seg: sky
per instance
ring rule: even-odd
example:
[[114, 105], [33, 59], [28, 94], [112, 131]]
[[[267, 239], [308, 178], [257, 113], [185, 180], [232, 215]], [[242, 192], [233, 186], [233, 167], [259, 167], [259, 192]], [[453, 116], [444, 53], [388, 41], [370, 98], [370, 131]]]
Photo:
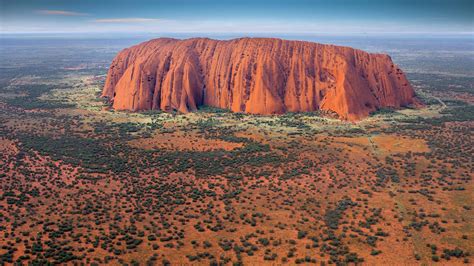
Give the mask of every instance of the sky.
[[256, 33], [302, 34], [421, 34], [474, 34], [474, 0], [299, 0], [244, 0], [240, 1], [210, 0], [48, 0], [0, 0], [0, 29], [2, 33], [79, 33], [132, 32], [155, 33]]

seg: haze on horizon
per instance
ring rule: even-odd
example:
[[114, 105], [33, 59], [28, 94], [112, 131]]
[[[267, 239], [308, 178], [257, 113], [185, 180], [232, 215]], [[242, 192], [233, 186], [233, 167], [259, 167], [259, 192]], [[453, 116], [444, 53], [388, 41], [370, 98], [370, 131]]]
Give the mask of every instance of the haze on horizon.
[[166, 33], [252, 33], [305, 34], [386, 34], [394, 33], [411, 34], [415, 33], [436, 34], [465, 34], [472, 35], [474, 27], [474, 5], [472, 0], [425, 0], [413, 1], [405, 0], [397, 1], [375, 0], [356, 1], [338, 0], [297, 0], [293, 1], [273, 0], [248, 0], [238, 1], [192, 0], [159, 1], [145, 0], [130, 1], [122, 0], [104, 0], [99, 2], [94, 0], [72, 1], [37, 0], [0, 0], [0, 23], [1, 33], [116, 33], [121, 32]]

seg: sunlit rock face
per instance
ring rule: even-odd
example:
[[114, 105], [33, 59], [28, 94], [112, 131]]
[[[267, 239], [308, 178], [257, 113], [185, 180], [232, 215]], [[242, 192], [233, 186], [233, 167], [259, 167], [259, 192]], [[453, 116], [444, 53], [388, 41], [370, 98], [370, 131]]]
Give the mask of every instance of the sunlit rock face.
[[354, 121], [366, 117], [371, 112], [383, 107], [398, 108], [415, 103], [414, 92], [404, 74], [392, 61], [388, 55], [374, 54], [351, 48], [300, 41], [292, 41], [269, 38], [243, 38], [223, 41], [203, 38], [181, 40], [160, 37], [120, 51], [111, 64], [102, 94], [112, 100], [114, 109], [135, 111], [157, 109], [168, 111], [176, 110], [183, 113], [195, 110], [201, 105], [205, 105], [228, 109], [232, 111], [256, 114], [278, 114], [288, 112], [306, 112], [318, 110], [325, 110], [335, 112], [343, 119]]

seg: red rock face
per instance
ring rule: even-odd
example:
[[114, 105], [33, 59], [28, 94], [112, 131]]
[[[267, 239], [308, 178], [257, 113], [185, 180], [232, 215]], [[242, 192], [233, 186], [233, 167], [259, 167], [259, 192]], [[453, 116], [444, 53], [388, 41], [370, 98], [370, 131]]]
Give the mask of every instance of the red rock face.
[[201, 38], [183, 40], [159, 38], [123, 50], [113, 59], [102, 94], [113, 100], [113, 109], [134, 111], [156, 109], [167, 111], [176, 110], [184, 113], [195, 110], [202, 105], [224, 108], [236, 112], [259, 114], [277, 114], [287, 112], [306, 112], [318, 110], [330, 110], [336, 112], [341, 118], [353, 121], [365, 117], [371, 112], [383, 107], [399, 108], [416, 102], [413, 90], [402, 71], [394, 64], [388, 55], [380, 54], [371, 54], [357, 49], [299, 41], [263, 38], [244, 38], [224, 41]]

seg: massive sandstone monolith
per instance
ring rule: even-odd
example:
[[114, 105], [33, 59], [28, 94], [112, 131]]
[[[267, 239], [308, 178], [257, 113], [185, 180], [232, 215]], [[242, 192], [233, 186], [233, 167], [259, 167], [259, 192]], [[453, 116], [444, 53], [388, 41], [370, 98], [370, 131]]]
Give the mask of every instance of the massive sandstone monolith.
[[398, 108], [415, 103], [414, 92], [402, 71], [394, 64], [388, 55], [380, 54], [371, 54], [357, 49], [300, 41], [292, 41], [269, 38], [243, 38], [224, 41], [200, 38], [182, 40], [166, 38], [161, 38], [148, 41], [121, 51], [115, 58], [110, 67], [102, 95], [112, 100], [114, 109], [135, 111], [154, 109], [185, 112], [196, 110], [199, 106], [206, 105], [228, 109], [232, 111], [256, 114], [277, 114], [287, 112], [305, 112], [319, 110], [335, 111], [342, 119], [357, 120], [382, 107]]

